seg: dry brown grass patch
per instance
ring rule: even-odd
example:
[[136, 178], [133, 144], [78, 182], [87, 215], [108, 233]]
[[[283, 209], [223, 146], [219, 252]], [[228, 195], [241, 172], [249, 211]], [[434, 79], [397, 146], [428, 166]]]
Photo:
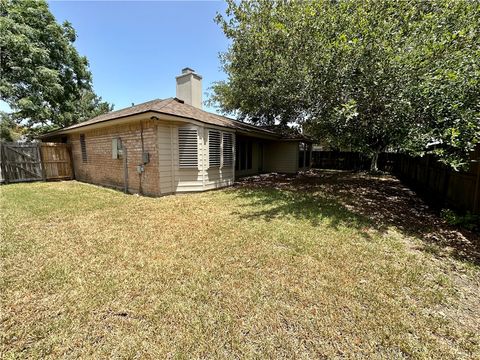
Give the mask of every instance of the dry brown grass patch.
[[439, 256], [424, 249], [421, 237], [390, 224], [377, 226], [374, 220], [352, 208], [328, 190], [329, 184], [319, 182], [309, 191], [291, 191], [306, 186], [298, 182], [292, 189], [274, 185], [252, 186], [248, 184], [220, 191], [155, 199], [134, 196], [75, 182], [20, 184], [1, 187], [2, 274], [0, 289], [2, 300], [1, 324], [2, 330], [1, 351], [4, 357], [110, 357], [141, 358], [268, 357], [301, 358], [347, 356], [390, 357], [428, 357], [463, 358], [480, 356], [479, 267], [472, 262], [455, 256]]

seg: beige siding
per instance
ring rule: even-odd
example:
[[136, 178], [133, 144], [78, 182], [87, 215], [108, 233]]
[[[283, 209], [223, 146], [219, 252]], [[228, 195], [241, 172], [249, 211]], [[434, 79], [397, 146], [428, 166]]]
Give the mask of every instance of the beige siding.
[[205, 172], [205, 182], [204, 189], [206, 190], [218, 188], [232, 185], [234, 181], [234, 171], [231, 167], [227, 169], [210, 169]]
[[291, 173], [295, 173], [298, 171], [299, 153], [299, 143], [295, 141], [293, 142], [274, 142], [268, 143], [265, 149], [265, 170], [268, 172]]
[[[201, 126], [190, 125], [175, 123], [166, 123], [158, 126], [159, 169], [160, 171], [160, 191], [162, 195], [174, 193], [190, 192], [194, 192], [218, 188], [231, 185], [234, 181], [234, 166], [227, 168], [215, 168], [209, 169], [208, 160], [209, 155], [208, 148], [208, 128]], [[180, 168], [179, 164], [178, 143], [178, 128], [181, 126], [188, 126], [196, 129], [198, 134], [198, 165], [197, 169]]]
[[172, 134], [175, 128], [171, 125], [162, 123], [157, 127], [157, 132], [159, 168], [160, 188], [160, 192], [162, 195], [169, 194], [174, 192], [174, 177], [173, 146], [173, 138]]

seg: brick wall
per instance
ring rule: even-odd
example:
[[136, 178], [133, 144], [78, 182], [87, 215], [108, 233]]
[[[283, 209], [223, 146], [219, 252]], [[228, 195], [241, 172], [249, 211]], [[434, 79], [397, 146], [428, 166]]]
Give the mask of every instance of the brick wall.
[[156, 141], [156, 126], [152, 120], [142, 121], [143, 127], [144, 150], [150, 154], [150, 162], [144, 166], [145, 171], [139, 175], [137, 171], [137, 165], [142, 164], [141, 122], [113, 126], [82, 132], [85, 136], [87, 162], [83, 162], [80, 141], [80, 133], [70, 135], [68, 139], [72, 146], [72, 153], [75, 176], [76, 180], [120, 189], [124, 189], [124, 159], [112, 159], [112, 138], [121, 138], [123, 146], [127, 148], [128, 186], [129, 193], [139, 193], [154, 196], [160, 195], [159, 182], [158, 155]]

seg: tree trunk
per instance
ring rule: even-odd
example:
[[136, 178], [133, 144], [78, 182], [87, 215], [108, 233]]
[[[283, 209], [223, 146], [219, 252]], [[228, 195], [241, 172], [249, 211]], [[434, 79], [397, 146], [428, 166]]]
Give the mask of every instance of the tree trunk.
[[371, 161], [370, 168], [370, 172], [378, 172], [378, 162], [379, 152], [377, 151], [375, 151], [372, 156]]

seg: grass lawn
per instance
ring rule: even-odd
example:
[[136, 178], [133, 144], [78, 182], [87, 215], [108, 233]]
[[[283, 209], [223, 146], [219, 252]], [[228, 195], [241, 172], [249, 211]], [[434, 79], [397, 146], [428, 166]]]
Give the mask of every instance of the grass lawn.
[[478, 236], [450, 229], [418, 199], [393, 178], [324, 172], [300, 178], [277, 177], [245, 181], [233, 188], [204, 193], [154, 198], [127, 195], [111, 190], [77, 182], [14, 184], [0, 187], [1, 227], [1, 335], [0, 350], [3, 358], [113, 357], [128, 358], [252, 358], [257, 357], [292, 358], [347, 357], [410, 358], [480, 358], [480, 267], [477, 255]]

